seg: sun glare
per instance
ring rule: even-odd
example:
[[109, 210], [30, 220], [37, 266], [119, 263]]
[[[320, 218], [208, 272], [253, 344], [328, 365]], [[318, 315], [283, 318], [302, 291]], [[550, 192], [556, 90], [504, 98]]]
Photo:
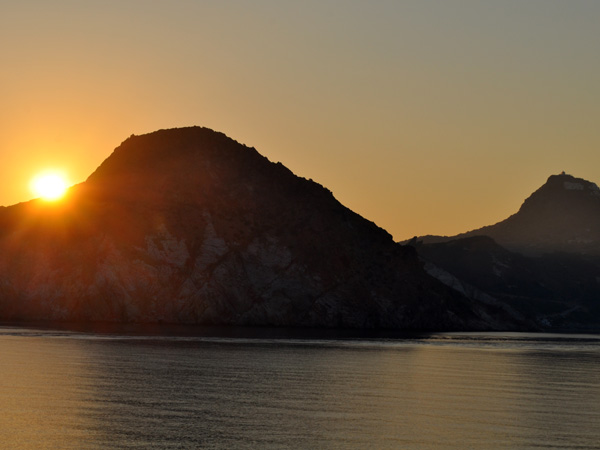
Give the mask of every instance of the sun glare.
[[30, 184], [30, 188], [35, 195], [49, 201], [59, 200], [65, 193], [68, 187], [65, 177], [62, 174], [54, 172], [47, 172], [36, 175], [32, 180]]

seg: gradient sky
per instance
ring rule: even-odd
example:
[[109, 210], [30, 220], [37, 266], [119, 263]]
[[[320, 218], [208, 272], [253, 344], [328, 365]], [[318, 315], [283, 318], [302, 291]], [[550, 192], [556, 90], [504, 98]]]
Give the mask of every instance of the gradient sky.
[[344, 204], [389, 231], [398, 240], [425, 234], [454, 234], [496, 222], [517, 211], [522, 201], [551, 175], [562, 171], [600, 183], [600, 1], [527, 0], [477, 1], [458, 0], [372, 1], [247, 1], [9, 0], [0, 2], [0, 205], [9, 205], [32, 198], [28, 181], [39, 171], [50, 168], [64, 169], [73, 183], [83, 181], [127, 136], [172, 127], [199, 125], [219, 130], [301, 175], [325, 185]]

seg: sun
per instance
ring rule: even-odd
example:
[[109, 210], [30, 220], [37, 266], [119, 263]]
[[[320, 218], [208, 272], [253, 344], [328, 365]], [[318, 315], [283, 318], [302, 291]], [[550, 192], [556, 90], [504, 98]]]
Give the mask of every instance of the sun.
[[54, 201], [59, 199], [64, 196], [68, 187], [68, 184], [64, 175], [58, 172], [45, 172], [37, 175], [31, 180], [30, 185], [31, 190], [36, 196], [48, 201]]

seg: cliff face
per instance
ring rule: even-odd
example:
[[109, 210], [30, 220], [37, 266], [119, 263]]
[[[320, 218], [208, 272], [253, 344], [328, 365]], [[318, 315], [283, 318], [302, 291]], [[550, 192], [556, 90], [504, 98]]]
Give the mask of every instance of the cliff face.
[[72, 188], [65, 200], [53, 205], [36, 200], [0, 210], [0, 318], [5, 319], [24, 319], [300, 326], [378, 327], [404, 329], [486, 329], [519, 327], [512, 316], [482, 303], [468, 300], [427, 275], [420, 265], [413, 248], [396, 245], [388, 233], [339, 204], [328, 190], [313, 182], [297, 177], [280, 164], [273, 164], [255, 151], [211, 130], [197, 127], [162, 131], [127, 139], [85, 182]]

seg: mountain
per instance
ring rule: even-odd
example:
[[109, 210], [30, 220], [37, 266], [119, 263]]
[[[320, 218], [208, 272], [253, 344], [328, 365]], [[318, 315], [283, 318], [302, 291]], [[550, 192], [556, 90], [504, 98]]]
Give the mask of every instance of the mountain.
[[438, 330], [522, 328], [529, 325], [493, 302], [469, 299], [426, 274], [413, 248], [396, 244], [388, 233], [340, 204], [327, 189], [316, 183], [296, 176], [281, 164], [273, 164], [255, 150], [207, 128], [193, 127], [159, 131], [125, 140], [85, 182], [71, 188], [66, 198], [57, 204], [36, 200], [0, 209], [0, 318], [7, 320], [40, 320], [339, 327]]
[[527, 198], [517, 213], [498, 223], [452, 237], [429, 236], [413, 238], [409, 243], [415, 247], [429, 274], [473, 299], [486, 299], [490, 302], [495, 301], [520, 317], [536, 324], [539, 329], [562, 331], [600, 331], [600, 189], [592, 182], [564, 174], [550, 176], [544, 185]]
[[427, 243], [442, 242], [454, 239], [482, 235], [491, 237], [505, 248], [524, 254], [535, 255], [558, 251], [590, 255], [600, 255], [600, 190], [596, 184], [564, 173], [559, 175], [553, 175], [548, 178], [547, 182], [526, 199], [517, 213], [498, 223], [452, 237], [425, 236], [417, 239]]

